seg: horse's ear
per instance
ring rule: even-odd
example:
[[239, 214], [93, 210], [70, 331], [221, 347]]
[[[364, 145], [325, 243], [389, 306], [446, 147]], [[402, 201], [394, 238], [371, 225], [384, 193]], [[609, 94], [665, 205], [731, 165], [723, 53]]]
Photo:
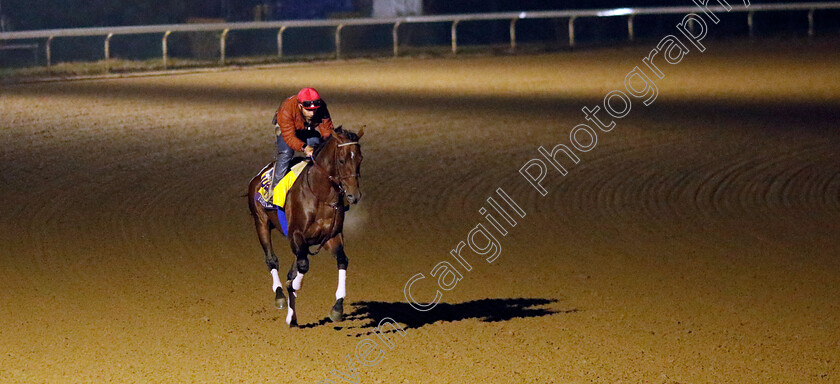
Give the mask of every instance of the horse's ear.
[[342, 127], [341, 125], [337, 127], [333, 130], [338, 133], [344, 132], [343, 131], [343, 127], [342, 129], [343, 125]]
[[359, 131], [357, 134], [358, 138], [360, 139], [364, 134], [365, 127], [363, 126]]

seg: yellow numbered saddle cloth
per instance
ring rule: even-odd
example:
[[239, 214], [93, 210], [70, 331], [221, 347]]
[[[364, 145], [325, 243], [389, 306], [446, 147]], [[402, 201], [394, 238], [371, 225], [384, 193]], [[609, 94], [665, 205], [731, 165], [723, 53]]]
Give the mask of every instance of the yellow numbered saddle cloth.
[[302, 161], [291, 167], [289, 172], [281, 180], [275, 188], [276, 189], [271, 201], [268, 201], [269, 192], [273, 171], [273, 167], [267, 169], [261, 176], [260, 187], [258, 191], [258, 200], [267, 208], [284, 208], [288, 192], [303, 170], [309, 163], [308, 161]]

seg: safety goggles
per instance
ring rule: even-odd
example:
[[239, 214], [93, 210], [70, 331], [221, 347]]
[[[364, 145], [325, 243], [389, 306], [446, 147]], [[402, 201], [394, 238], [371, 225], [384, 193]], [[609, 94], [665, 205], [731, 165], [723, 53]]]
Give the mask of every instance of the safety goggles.
[[314, 100], [312, 101], [304, 101], [299, 103], [303, 106], [303, 107], [308, 109], [320, 107], [323, 103], [322, 100]]

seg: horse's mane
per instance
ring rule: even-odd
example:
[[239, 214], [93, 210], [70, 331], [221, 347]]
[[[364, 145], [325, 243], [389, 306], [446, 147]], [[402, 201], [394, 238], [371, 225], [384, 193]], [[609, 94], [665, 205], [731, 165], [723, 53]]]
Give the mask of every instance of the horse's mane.
[[351, 131], [345, 130], [341, 131], [344, 135], [344, 137], [351, 141], [358, 141], [359, 139], [359, 137], [357, 133]]
[[331, 142], [336, 140], [336, 136], [341, 136], [341, 137], [350, 141], [358, 141], [359, 137], [357, 133], [350, 131], [341, 129], [340, 127], [332, 133], [327, 139], [322, 141], [319, 145], [314, 148], [313, 153], [313, 157], [317, 157], [320, 152]]
[[328, 145], [328, 143], [334, 140], [334, 136], [332, 135], [325, 140], [324, 140], [314, 148], [313, 153], [313, 158], [317, 158], [318, 154]]

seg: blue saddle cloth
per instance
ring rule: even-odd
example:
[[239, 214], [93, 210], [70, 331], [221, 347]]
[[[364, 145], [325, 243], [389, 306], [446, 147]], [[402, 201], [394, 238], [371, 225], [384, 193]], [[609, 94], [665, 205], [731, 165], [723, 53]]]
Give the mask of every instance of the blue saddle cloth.
[[254, 197], [257, 203], [261, 205], [264, 209], [276, 211], [277, 216], [280, 226], [280, 228], [284, 236], [288, 236], [288, 224], [286, 215], [285, 210], [265, 201], [259, 193], [256, 193]]
[[287, 218], [284, 210], [282, 209], [278, 209], [276, 210], [277, 212], [278, 220], [280, 224], [280, 228], [284, 236], [288, 236], [288, 227]]
[[[285, 210], [265, 200], [262, 194], [258, 192], [256, 192], [253, 198], [262, 207], [267, 210], [271, 210], [276, 211], [277, 216], [280, 226], [280, 228], [284, 236], [288, 236], [288, 225]], [[265, 179], [263, 188], [268, 188]]]

